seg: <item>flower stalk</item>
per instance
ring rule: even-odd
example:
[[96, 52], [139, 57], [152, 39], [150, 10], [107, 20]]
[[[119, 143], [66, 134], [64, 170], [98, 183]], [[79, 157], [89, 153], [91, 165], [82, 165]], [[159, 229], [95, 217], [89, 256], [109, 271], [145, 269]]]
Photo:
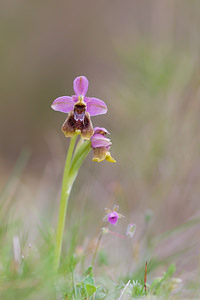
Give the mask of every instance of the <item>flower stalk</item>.
[[79, 170], [83, 162], [87, 156], [91, 149], [91, 145], [90, 141], [81, 142], [79, 141], [76, 146], [75, 151], [74, 149], [77, 137], [76, 133], [71, 139], [67, 156], [64, 170], [62, 186], [60, 204], [58, 222], [56, 234], [55, 257], [55, 271], [57, 271], [59, 267], [60, 261], [64, 230], [67, 210], [68, 205], [68, 201], [73, 184], [77, 176]]
[[63, 177], [61, 194], [59, 212], [58, 222], [56, 234], [55, 258], [55, 269], [57, 270], [59, 266], [61, 252], [63, 237], [64, 228], [69, 197], [73, 182], [70, 186], [69, 174], [72, 157], [77, 135], [74, 135], [71, 139], [69, 147], [65, 165]]
[[92, 266], [94, 269], [94, 265], [95, 263], [96, 257], [100, 244], [101, 241], [104, 233], [102, 229], [98, 237], [96, 247], [93, 255], [92, 262]]

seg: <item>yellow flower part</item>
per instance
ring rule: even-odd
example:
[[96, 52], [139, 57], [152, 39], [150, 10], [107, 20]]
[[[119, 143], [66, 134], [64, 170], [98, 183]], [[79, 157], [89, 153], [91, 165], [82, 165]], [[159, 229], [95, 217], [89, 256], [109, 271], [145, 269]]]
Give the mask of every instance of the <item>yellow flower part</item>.
[[106, 147], [96, 147], [98, 148], [93, 148], [94, 154], [94, 156], [92, 160], [98, 162], [100, 162], [104, 160], [108, 160], [107, 161], [115, 163], [116, 161], [111, 155], [109, 151], [108, 151]]

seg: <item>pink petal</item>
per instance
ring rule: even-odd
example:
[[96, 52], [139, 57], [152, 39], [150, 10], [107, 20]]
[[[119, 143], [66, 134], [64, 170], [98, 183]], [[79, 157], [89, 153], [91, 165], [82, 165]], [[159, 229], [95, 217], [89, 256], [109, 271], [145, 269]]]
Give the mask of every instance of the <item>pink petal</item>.
[[100, 134], [94, 134], [91, 138], [91, 142], [92, 148], [102, 147], [106, 147], [106, 148], [110, 146], [111, 146], [112, 142], [111, 144], [110, 139], [106, 138]]
[[108, 222], [109, 222], [113, 225], [115, 225], [116, 224], [118, 219], [118, 215], [117, 212], [114, 211], [108, 215]]
[[94, 130], [94, 135], [96, 133], [100, 133], [102, 131], [107, 134], [111, 134], [107, 131], [108, 130], [102, 127], [95, 127]]
[[107, 111], [107, 107], [105, 103], [101, 100], [96, 98], [86, 97], [84, 99], [85, 103], [86, 101], [87, 108], [87, 112], [92, 116], [103, 114], [105, 114]]
[[87, 92], [89, 83], [86, 77], [85, 76], [81, 76], [76, 78], [75, 79], [73, 83], [73, 87], [76, 95], [79, 96], [85, 96]]
[[72, 95], [72, 98], [75, 104], [78, 100], [78, 96], [74, 95]]
[[64, 96], [60, 97], [54, 100], [54, 101], [51, 106], [52, 108], [53, 109], [57, 111], [62, 111], [60, 112], [68, 113], [73, 110], [74, 106], [74, 102], [72, 97], [67, 96]]

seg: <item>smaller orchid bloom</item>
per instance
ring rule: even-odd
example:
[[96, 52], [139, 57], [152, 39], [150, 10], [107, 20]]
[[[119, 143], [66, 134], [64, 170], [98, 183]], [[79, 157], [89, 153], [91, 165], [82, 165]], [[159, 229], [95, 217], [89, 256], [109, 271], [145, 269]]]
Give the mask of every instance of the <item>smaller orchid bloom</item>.
[[112, 210], [106, 208], [105, 211], [106, 209], [106, 214], [103, 220], [104, 221], [106, 221], [112, 224], [112, 225], [116, 225], [117, 222], [119, 218], [125, 217], [123, 215], [117, 212], [119, 210], [119, 206], [115, 205]]
[[126, 235], [131, 238], [134, 236], [136, 229], [136, 224], [130, 223], [132, 224], [130, 224], [127, 226]]
[[110, 147], [112, 143], [111, 143], [110, 139], [106, 138], [105, 135], [110, 133], [104, 128], [102, 127], [96, 127], [94, 130], [94, 134], [91, 138], [91, 145], [93, 149], [94, 154], [93, 161], [102, 162], [100, 161], [106, 160], [110, 162], [116, 162], [114, 158], [111, 155], [109, 151]]
[[85, 97], [88, 89], [89, 82], [85, 76], [80, 76], [74, 79], [73, 86], [75, 95], [69, 96], [62, 96], [54, 100], [51, 106], [54, 110], [66, 113], [68, 113], [68, 116], [62, 127], [62, 130], [66, 137], [71, 137], [79, 132], [83, 138], [89, 140], [94, 133], [92, 124], [90, 118], [92, 116], [103, 114], [107, 113], [107, 107], [105, 103], [101, 100], [96, 98], [90, 97]]
[[113, 225], [115, 225], [117, 223], [118, 217], [118, 213], [114, 211], [112, 211], [112, 212], [108, 214], [108, 222], [112, 224]]

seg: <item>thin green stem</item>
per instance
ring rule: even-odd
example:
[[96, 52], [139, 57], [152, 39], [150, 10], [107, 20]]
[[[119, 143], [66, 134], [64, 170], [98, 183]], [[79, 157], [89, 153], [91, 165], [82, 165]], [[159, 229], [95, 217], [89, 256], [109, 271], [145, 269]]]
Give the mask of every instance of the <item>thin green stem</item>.
[[65, 222], [68, 203], [68, 201], [72, 185], [71, 181], [69, 179], [69, 174], [73, 153], [74, 148], [77, 136], [78, 135], [74, 135], [71, 139], [69, 147], [65, 165], [62, 184], [62, 188], [61, 195], [59, 213], [57, 229], [56, 236], [55, 257], [55, 270], [57, 271], [60, 261], [61, 251], [63, 239], [63, 235]]
[[77, 298], [76, 288], [74, 276], [74, 271], [72, 271], [72, 279], [73, 289], [74, 299], [76, 300]]
[[92, 267], [94, 267], [94, 265], [96, 257], [100, 243], [103, 235], [103, 231], [101, 231], [98, 237], [98, 238], [95, 250], [92, 260]]
[[84, 140], [80, 135], [80, 137], [76, 145], [76, 148], [74, 154], [75, 155], [80, 147], [84, 142]]

